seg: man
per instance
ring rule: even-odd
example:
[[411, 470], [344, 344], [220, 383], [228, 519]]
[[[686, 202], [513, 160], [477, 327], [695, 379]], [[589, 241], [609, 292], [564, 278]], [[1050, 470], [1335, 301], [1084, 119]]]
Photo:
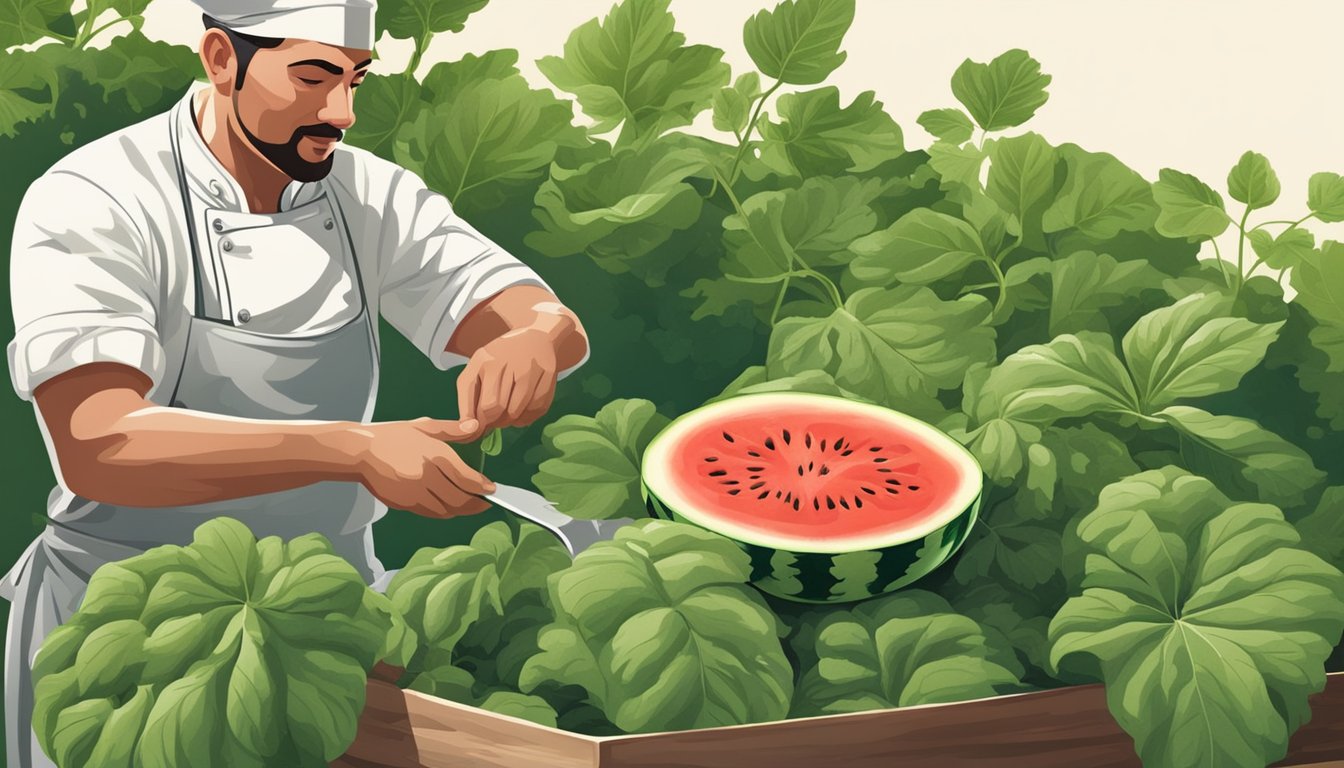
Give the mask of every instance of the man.
[[[437, 518], [483, 511], [493, 484], [462, 461], [447, 443], [474, 440], [496, 426], [530, 424], [550, 407], [556, 382], [589, 358], [583, 327], [534, 272], [455, 215], [448, 201], [403, 168], [337, 142], [354, 121], [354, 93], [371, 62], [375, 9], [372, 0], [195, 0], [207, 12], [199, 52], [210, 83], [190, 90], [174, 108], [71, 152], [28, 189], [18, 212], [12, 251], [12, 293], [17, 334], [7, 348], [15, 392], [34, 403], [58, 483], [49, 500], [49, 526], [0, 585], [0, 593], [12, 601], [6, 652], [6, 724], [9, 768], [49, 765], [31, 731], [31, 663], [45, 636], [76, 611], [95, 568], [163, 543], [185, 544], [206, 519], [227, 514], [246, 523], [258, 537], [322, 532], [369, 583], [379, 587], [386, 572], [375, 556], [370, 525], [393, 507]], [[370, 423], [377, 388], [380, 314], [443, 370], [465, 363], [457, 388], [460, 419]]]

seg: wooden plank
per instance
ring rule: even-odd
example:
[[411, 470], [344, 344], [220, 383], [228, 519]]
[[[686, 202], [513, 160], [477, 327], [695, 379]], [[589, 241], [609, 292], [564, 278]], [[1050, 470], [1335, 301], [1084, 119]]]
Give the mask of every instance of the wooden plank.
[[[904, 766], [1068, 766], [1140, 766], [1131, 739], [1111, 719], [1101, 685], [1080, 686], [963, 702], [706, 729], [598, 738], [565, 732], [398, 688], [386, 682], [370, 680], [368, 701], [357, 738], [348, 754], [333, 765], [342, 768], [514, 768], [739, 768], [750, 765], [768, 765], [772, 768], [814, 768], [818, 765], [842, 764], [849, 768], [886, 768], [897, 760]], [[1326, 689], [1311, 699], [1313, 718], [1294, 735], [1282, 766], [1307, 766], [1344, 758], [1344, 672], [1329, 675]]]

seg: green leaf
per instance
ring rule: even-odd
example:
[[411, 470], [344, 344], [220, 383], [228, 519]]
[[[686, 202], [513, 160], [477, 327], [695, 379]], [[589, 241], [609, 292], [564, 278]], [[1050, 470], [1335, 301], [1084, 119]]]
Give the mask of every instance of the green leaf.
[[[1041, 520], [1039, 513], [1034, 510], [1027, 491], [1020, 491], [1007, 501], [997, 505], [981, 516], [958, 557], [954, 571], [955, 579], [964, 584], [969, 584], [992, 573], [1000, 573], [1010, 582], [1029, 589], [1042, 585], [1058, 572], [1061, 555], [1060, 533]], [[1053, 464], [1054, 456], [1037, 443], [1028, 450], [1029, 463], [1036, 461]], [[1049, 488], [1053, 493], [1053, 480]]]
[[190, 48], [150, 39], [137, 29], [117, 38], [115, 44], [100, 48], [85, 48], [69, 58], [69, 65], [82, 74], [86, 81], [100, 85], [105, 92], [104, 103], [114, 94], [122, 95], [133, 111], [142, 112], [162, 102], [166, 95], [177, 93], [190, 85], [197, 74], [203, 75], [197, 54]]
[[1314, 511], [1297, 521], [1296, 528], [1301, 536], [1303, 548], [1332, 563], [1344, 562], [1344, 486], [1332, 486], [1323, 492]]
[[503, 447], [502, 432], [502, 428], [495, 428], [481, 440], [480, 447], [481, 452], [485, 455], [492, 456], [496, 456], [500, 454]]
[[77, 672], [81, 695], [87, 695], [94, 691], [119, 690], [135, 679], [145, 661], [144, 646], [146, 635], [145, 626], [133, 619], [119, 619], [103, 624], [90, 632], [84, 640], [74, 661], [74, 667]]
[[1059, 485], [1055, 495], [1056, 509], [1062, 509], [1071, 514], [1078, 510], [1093, 508], [1101, 491], [1105, 486], [1140, 470], [1132, 457], [1130, 448], [1123, 440], [1093, 424], [1085, 423], [1080, 426], [1069, 428], [1051, 427], [1045, 431], [1041, 442], [1055, 456]]
[[1262, 501], [1286, 508], [1302, 504], [1306, 494], [1326, 478], [1303, 450], [1248, 419], [1233, 416], [1213, 415], [1199, 409], [1183, 406], [1173, 406], [1153, 414], [1179, 431], [1181, 438], [1181, 454], [1189, 469], [1210, 479], [1225, 493], [1235, 498]]
[[745, 552], [730, 540], [691, 525], [651, 519], [621, 528], [612, 541], [599, 542], [578, 555], [571, 567], [550, 577], [549, 595], [557, 620], [538, 637], [543, 651], [527, 660], [519, 682], [525, 694], [547, 683], [580, 685], [612, 722], [627, 733], [697, 728], [778, 720], [787, 714], [794, 674], [780, 644], [775, 620], [758, 592], [746, 584], [751, 564]]
[[1025, 239], [1040, 235], [1040, 215], [1053, 196], [1056, 155], [1053, 147], [1039, 134], [1029, 132], [1018, 136], [1000, 139], [993, 144], [989, 152], [991, 163], [985, 192], [1010, 215], [1008, 231]]
[[1061, 335], [1045, 345], [1030, 345], [1012, 354], [990, 372], [982, 387], [975, 391], [968, 387], [963, 407], [978, 425], [1001, 419], [1045, 426], [1060, 418], [1084, 416], [1100, 412], [1126, 412], [1137, 408], [1137, 394], [1128, 373], [1114, 352], [1113, 343], [1107, 334], [1091, 332]]
[[875, 100], [873, 91], [863, 91], [846, 107], [840, 107], [840, 91], [832, 85], [817, 89], [784, 94], [777, 100], [775, 112], [782, 119], [776, 123], [767, 118], [759, 120], [761, 162], [778, 174], [805, 178], [828, 175], [833, 176], [866, 172], [904, 153], [903, 135], [899, 126], [884, 110], [881, 102]]
[[434, 33], [462, 31], [469, 16], [487, 6], [488, 0], [381, 0], [377, 5], [376, 27], [380, 37], [384, 30], [394, 38], [418, 40]]
[[228, 730], [237, 741], [258, 756], [274, 754], [281, 744], [284, 710], [280, 687], [284, 681], [285, 670], [277, 666], [279, 660], [270, 655], [266, 634], [255, 612], [249, 611], [245, 613], [244, 623], [246, 630], [240, 641], [239, 653], [226, 683], [225, 716]]
[[359, 664], [346, 655], [320, 650], [310, 650], [299, 652], [282, 646], [278, 649], [279, 666], [286, 674], [284, 708], [289, 734], [301, 752], [320, 755], [327, 762], [333, 761], [346, 752], [356, 735], [359, 717], [364, 707], [366, 691], [366, 674]]
[[1043, 230], [1049, 234], [1074, 228], [1087, 237], [1104, 240], [1112, 238], [1122, 231], [1143, 231], [1153, 226], [1158, 212], [1151, 185], [1141, 176], [1109, 154], [1088, 152], [1072, 144], [1064, 144], [1055, 150], [1066, 159], [1068, 170], [1064, 185], [1055, 200], [1043, 214], [1042, 221]]
[[1045, 89], [1052, 77], [1041, 73], [1039, 63], [1024, 50], [1012, 49], [996, 57], [987, 64], [964, 60], [953, 74], [951, 85], [954, 96], [964, 105], [980, 127], [986, 130], [999, 130], [1016, 126], [1026, 122], [1049, 99]]
[[670, 151], [658, 142], [643, 148], [619, 150], [613, 155], [572, 170], [552, 166], [550, 178], [543, 182], [536, 195], [534, 215], [544, 228], [527, 234], [524, 243], [551, 257], [585, 252], [603, 269], [614, 274], [632, 272], [653, 286], [662, 285], [668, 269], [674, 265], [667, 250], [657, 249], [677, 231], [691, 227], [700, 217], [702, 197], [687, 181], [701, 166], [699, 159], [687, 153]]
[[759, 75], [755, 72], [747, 72], [737, 78], [732, 86], [723, 88], [714, 94], [712, 105], [713, 109], [712, 120], [714, 127], [719, 130], [733, 133], [739, 140], [748, 127], [752, 105], [763, 95], [760, 85]]
[[1279, 181], [1267, 158], [1263, 155], [1247, 150], [1229, 173], [1228, 180], [1229, 193], [1232, 198], [1249, 206], [1252, 210], [1265, 207], [1276, 201], [1281, 191]]
[[542, 441], [549, 456], [539, 464], [532, 481], [538, 490], [560, 510], [571, 516], [584, 519], [601, 519], [625, 516], [641, 517], [643, 506], [640, 490], [640, 468], [643, 451], [652, 438], [671, 421], [657, 412], [652, 402], [639, 399], [617, 399], [605, 405], [592, 417], [569, 413], [544, 427]]
[[993, 696], [1000, 687], [1018, 683], [1017, 676], [987, 658], [993, 653], [982, 630], [972, 619], [954, 613], [946, 602], [932, 593], [913, 590], [860, 604], [852, 610], [831, 613], [821, 621], [815, 632], [816, 665], [805, 669], [800, 680], [795, 709], [797, 714], [838, 714], [872, 709], [942, 703]]
[[1193, 294], [1141, 317], [1123, 338], [1124, 354], [1148, 413], [1185, 398], [1204, 396], [1235, 389], [1243, 375], [1260, 363], [1283, 323], [1258, 324], [1242, 318], [1228, 316], [1229, 302], [1222, 294]]
[[50, 114], [53, 108], [52, 100], [59, 88], [58, 62], [53, 60], [52, 51], [59, 51], [57, 55], [63, 57], [67, 55], [64, 46], [45, 46], [35, 51], [16, 49], [0, 57], [0, 136], [13, 137], [21, 125], [38, 120]]
[[974, 127], [969, 117], [961, 110], [953, 108], [946, 108], [924, 111], [917, 119], [917, 123], [938, 140], [959, 145], [971, 139]]
[[839, 386], [831, 375], [822, 370], [811, 370], [802, 372], [796, 375], [771, 379], [765, 366], [751, 366], [726, 386], [720, 394], [708, 400], [705, 404], [741, 395], [765, 392], [806, 392], [844, 397], [851, 400], [862, 401], [867, 399]]
[[949, 192], [949, 198], [964, 205], [970, 202], [972, 193], [981, 191], [981, 169], [987, 156], [986, 152], [972, 144], [960, 146], [947, 141], [937, 141], [927, 149], [930, 156], [929, 165], [940, 175], [940, 188]]
[[0, 15], [0, 51], [16, 46], [28, 44], [49, 36], [51, 24], [64, 14], [69, 13], [71, 5], [70, 0], [11, 0], [7, 5], [6, 11]]
[[1344, 243], [1326, 239], [1319, 249], [1302, 255], [1302, 262], [1292, 272], [1291, 281], [1297, 295], [1294, 301], [1308, 312], [1318, 325], [1310, 331], [1309, 338], [1316, 348], [1324, 352], [1330, 360], [1324, 372], [1344, 373]]
[[970, 224], [958, 218], [926, 208], [918, 208], [904, 215], [890, 226], [854, 241], [849, 248], [854, 255], [848, 268], [854, 277], [866, 284], [882, 286], [896, 283], [928, 284], [958, 274], [974, 262], [989, 259], [979, 234]]
[[839, 47], [853, 20], [855, 9], [855, 0], [791, 0], [779, 3], [773, 10], [761, 10], [744, 24], [743, 40], [748, 53], [762, 74], [793, 85], [806, 85], [820, 83], [845, 61], [846, 55]]
[[1309, 259], [1315, 247], [1314, 237], [1309, 230], [1294, 228], [1283, 231], [1276, 237], [1264, 230], [1253, 230], [1248, 236], [1254, 252], [1272, 269], [1282, 269], [1299, 266], [1303, 261]]
[[220, 721], [223, 701], [220, 696], [220, 663], [215, 660], [196, 665], [183, 677], [168, 683], [159, 694], [152, 707], [136, 747], [134, 765], [146, 768], [209, 768], [218, 762], [216, 749], [223, 731], [216, 726]]
[[1144, 289], [1160, 289], [1164, 276], [1144, 260], [1118, 262], [1108, 254], [1098, 254], [1091, 251], [1079, 251], [1052, 263], [1053, 282], [1049, 310], [1049, 333], [1054, 336], [1086, 330], [1109, 331], [1111, 326], [1101, 310], [1122, 306], [1132, 301]]
[[549, 91], [531, 89], [521, 75], [507, 78], [477, 81], [463, 88], [456, 98], [419, 111], [414, 120], [402, 129], [395, 146], [396, 159], [404, 166], [420, 169], [427, 185], [445, 195], [459, 212], [487, 209], [499, 203], [510, 190], [534, 185], [544, 174], [560, 145], [573, 145], [581, 141], [580, 130], [572, 126], [572, 106], [555, 98]]
[[1308, 206], [1311, 211], [1320, 221], [1332, 223], [1344, 221], [1344, 176], [1331, 172], [1318, 172], [1309, 177]]
[[986, 325], [991, 305], [981, 296], [967, 296], [955, 301], [941, 301], [928, 287], [902, 286], [894, 289], [866, 288], [853, 293], [842, 308], [825, 318], [789, 318], [778, 323], [771, 334], [767, 356], [767, 371], [771, 379], [817, 369], [830, 373], [838, 385], [876, 402], [913, 414], [933, 408], [931, 400], [939, 390], [957, 388], [970, 365], [994, 358], [994, 331]]
[[478, 705], [483, 709], [508, 716], [527, 720], [553, 728], [557, 727], [557, 717], [555, 709], [541, 697], [510, 691], [501, 690], [490, 693]]
[[429, 105], [421, 99], [421, 85], [410, 74], [375, 75], [371, 74], [362, 82], [358, 95], [359, 119], [347, 132], [346, 139], [350, 144], [363, 148], [386, 160], [394, 160], [396, 156], [396, 139], [403, 126], [414, 123], [421, 110]]
[[125, 766], [129, 768], [134, 765], [133, 760], [136, 739], [125, 734], [140, 734], [147, 719], [155, 698], [152, 686], [144, 685], [137, 688], [129, 700], [115, 709], [103, 725], [100, 737], [84, 765], [91, 766]]
[[635, 139], [655, 138], [669, 128], [691, 124], [697, 115], [710, 105], [716, 92], [728, 83], [731, 68], [721, 61], [723, 51], [704, 45], [685, 46], [685, 36], [674, 29], [675, 19], [668, 9], [669, 0], [624, 0], [613, 7], [603, 22], [595, 18], [575, 29], [564, 44], [564, 57], [548, 56], [537, 59], [537, 68], [559, 88], [575, 95], [583, 111], [597, 122], [589, 130], [594, 134], [606, 133], [624, 122], [621, 145], [627, 135]]
[[259, 609], [289, 613], [304, 613], [322, 616], [335, 612], [350, 613], [358, 607], [366, 588], [356, 570], [343, 558], [330, 554], [313, 554], [281, 568], [264, 595], [255, 600], [254, 605]]
[[1159, 170], [1159, 180], [1153, 186], [1153, 196], [1160, 210], [1154, 225], [1157, 232], [1167, 237], [1178, 237], [1211, 239], [1223, 233], [1230, 223], [1221, 195], [1195, 176], [1168, 168]]
[[1080, 595], [1070, 598], [1050, 625], [1052, 667], [1071, 653], [1087, 653], [1100, 660], [1111, 715], [1135, 740], [1137, 753], [1146, 765], [1215, 766], [1269, 764], [1285, 756], [1289, 736], [1309, 715], [1307, 696], [1325, 687], [1323, 663], [1344, 626], [1344, 573], [1298, 547], [1299, 537], [1274, 506], [1232, 503], [1206, 480], [1169, 467], [1132, 476], [1105, 488], [1098, 508], [1083, 518], [1076, 530], [1088, 561]]
[[454, 61], [441, 61], [434, 64], [423, 80], [420, 97], [430, 104], [457, 98], [472, 85], [483, 80], [508, 80], [521, 74], [517, 66], [518, 52], [513, 49], [498, 49], [488, 51], [482, 55], [464, 54], [461, 59]]
[[99, 741], [99, 737], [114, 710], [114, 701], [108, 697], [83, 701], [62, 711], [58, 718], [53, 740], [53, 754], [60, 765], [88, 765], [88, 758]]

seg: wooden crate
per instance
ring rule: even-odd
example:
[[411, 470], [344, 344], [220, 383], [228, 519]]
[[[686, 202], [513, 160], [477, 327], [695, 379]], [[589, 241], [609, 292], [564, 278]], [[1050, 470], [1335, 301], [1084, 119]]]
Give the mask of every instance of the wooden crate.
[[[704, 729], [597, 738], [568, 732], [402, 689], [381, 680], [371, 680], [358, 735], [348, 754], [332, 765], [341, 768], [780, 768], [927, 766], [1030, 766], [1034, 768], [1093, 766], [1139, 766], [1131, 739], [1112, 721], [1101, 685], [1078, 686], [962, 702]], [[1312, 720], [1294, 735], [1287, 759], [1277, 765], [1344, 765], [1332, 761], [1344, 758], [1344, 673], [1330, 674], [1325, 690], [1311, 698]]]

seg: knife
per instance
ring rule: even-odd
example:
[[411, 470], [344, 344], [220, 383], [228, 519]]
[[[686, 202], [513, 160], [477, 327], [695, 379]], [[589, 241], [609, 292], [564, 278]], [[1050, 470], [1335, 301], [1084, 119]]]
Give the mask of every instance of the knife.
[[[548, 500], [536, 492], [523, 488], [496, 482], [496, 491], [481, 496], [496, 505], [539, 525], [557, 537], [572, 557], [599, 541], [610, 540], [623, 525], [635, 521], [629, 517], [596, 520], [576, 519], [561, 512]], [[369, 586], [376, 591], [384, 593], [399, 569], [394, 569], [385, 572]]]

